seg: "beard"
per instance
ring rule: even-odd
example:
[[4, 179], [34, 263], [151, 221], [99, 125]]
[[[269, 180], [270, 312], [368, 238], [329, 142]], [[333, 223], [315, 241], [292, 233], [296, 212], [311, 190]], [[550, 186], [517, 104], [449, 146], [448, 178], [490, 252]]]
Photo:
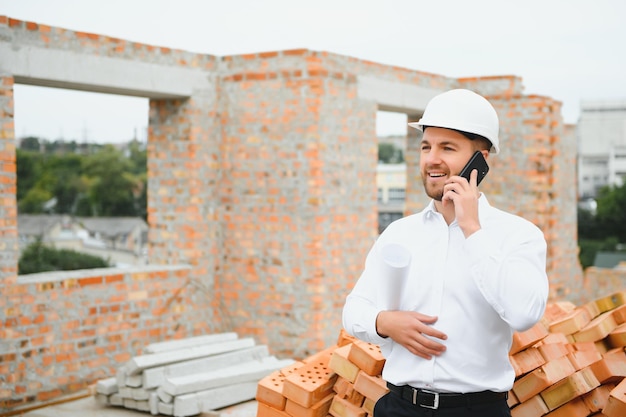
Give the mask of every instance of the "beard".
[[442, 201], [443, 195], [443, 188], [435, 188], [433, 185], [429, 186], [428, 181], [428, 176], [423, 174], [422, 173], [422, 178], [424, 189], [428, 197], [432, 198], [436, 201]]

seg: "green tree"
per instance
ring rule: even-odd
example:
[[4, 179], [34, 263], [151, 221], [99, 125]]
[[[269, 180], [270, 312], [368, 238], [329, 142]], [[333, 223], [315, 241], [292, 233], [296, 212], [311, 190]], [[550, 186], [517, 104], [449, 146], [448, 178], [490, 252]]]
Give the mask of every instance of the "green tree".
[[382, 163], [391, 164], [400, 163], [404, 162], [404, 158], [403, 151], [394, 145], [390, 143], [378, 143], [378, 161]]
[[585, 209], [578, 208], [578, 245], [580, 250], [579, 258], [583, 268], [593, 265], [596, 255], [598, 251], [616, 251], [619, 243], [626, 243], [626, 208], [626, 185], [601, 188], [596, 201], [597, 207], [595, 214]]
[[612, 236], [617, 238], [619, 242], [626, 243], [626, 182], [625, 185], [604, 187], [600, 190], [597, 199], [597, 212], [596, 217], [599, 229], [606, 236]]
[[40, 148], [43, 143], [39, 138], [30, 136], [28, 137], [22, 138], [20, 142], [20, 149], [25, 150], [36, 151], [40, 151]]
[[111, 146], [105, 146], [100, 152], [87, 156], [83, 161], [82, 172], [90, 180], [86, 194], [90, 213], [80, 213], [81, 215], [96, 216], [134, 216], [139, 215], [139, 198], [142, 181], [140, 177], [132, 173], [133, 166], [129, 159], [124, 157], [122, 153]]
[[27, 247], [23, 252], [18, 262], [18, 273], [19, 275], [50, 271], [86, 269], [111, 267], [110, 262], [102, 258], [95, 256], [66, 249], [58, 249], [45, 246], [39, 238]]

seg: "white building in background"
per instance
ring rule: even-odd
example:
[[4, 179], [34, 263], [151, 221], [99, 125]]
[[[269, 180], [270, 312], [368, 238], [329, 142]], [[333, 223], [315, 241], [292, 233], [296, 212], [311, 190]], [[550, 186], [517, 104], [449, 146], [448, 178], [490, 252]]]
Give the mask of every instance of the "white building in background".
[[376, 178], [378, 193], [378, 231], [380, 233], [393, 221], [403, 217], [405, 208], [406, 180], [406, 164], [378, 164]]
[[578, 171], [579, 199], [586, 199], [595, 198], [600, 188], [609, 185], [623, 185], [626, 175], [626, 99], [624, 100], [605, 100], [583, 101], [577, 128], [578, 150]]

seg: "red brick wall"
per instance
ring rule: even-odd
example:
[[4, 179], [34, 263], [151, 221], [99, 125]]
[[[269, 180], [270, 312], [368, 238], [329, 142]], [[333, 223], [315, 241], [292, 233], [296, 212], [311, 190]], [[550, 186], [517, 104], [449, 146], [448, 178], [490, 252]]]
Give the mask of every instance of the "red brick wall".
[[[13, 116], [13, 74], [0, 74], [0, 141], [2, 202], [0, 276], [3, 297], [0, 312], [1, 374], [10, 378], [0, 389], [0, 407], [4, 410], [37, 403], [79, 390], [101, 377], [113, 375], [116, 368], [150, 342], [227, 330], [254, 337], [280, 356], [305, 357], [335, 342], [345, 296], [358, 277], [368, 249], [376, 236], [376, 150], [375, 121], [379, 103], [359, 96], [359, 77], [372, 77], [396, 83], [441, 90], [464, 85], [482, 92], [494, 103], [502, 121], [503, 153], [493, 159], [493, 173], [484, 188], [493, 204], [525, 216], [543, 228], [549, 243], [549, 268], [553, 297], [574, 297], [581, 281], [575, 246], [575, 176], [571, 175], [575, 141], [563, 130], [559, 103], [549, 98], [523, 96], [519, 77], [451, 78], [328, 53], [305, 50], [278, 51], [218, 58], [0, 17], [0, 23], [14, 44], [120, 58], [129, 61], [198, 69], [206, 76], [206, 83], [179, 100], [151, 100], [148, 154], [148, 193], [151, 267], [142, 270], [63, 273], [16, 278], [17, 238], [15, 191], [15, 154]], [[407, 208], [413, 213], [425, 203], [419, 178], [417, 132], [411, 128], [407, 146], [408, 175]]]

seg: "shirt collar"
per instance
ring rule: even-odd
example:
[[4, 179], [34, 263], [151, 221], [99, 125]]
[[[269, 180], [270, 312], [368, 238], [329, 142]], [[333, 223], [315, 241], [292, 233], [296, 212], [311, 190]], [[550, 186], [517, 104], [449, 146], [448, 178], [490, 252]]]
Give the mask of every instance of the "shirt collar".
[[[437, 210], [434, 204], [434, 200], [431, 199], [428, 205], [423, 209], [424, 217], [423, 215], [424, 221], [431, 219], [441, 214]], [[487, 198], [484, 193], [480, 192], [479, 201], [479, 216], [491, 207], [489, 203]]]

